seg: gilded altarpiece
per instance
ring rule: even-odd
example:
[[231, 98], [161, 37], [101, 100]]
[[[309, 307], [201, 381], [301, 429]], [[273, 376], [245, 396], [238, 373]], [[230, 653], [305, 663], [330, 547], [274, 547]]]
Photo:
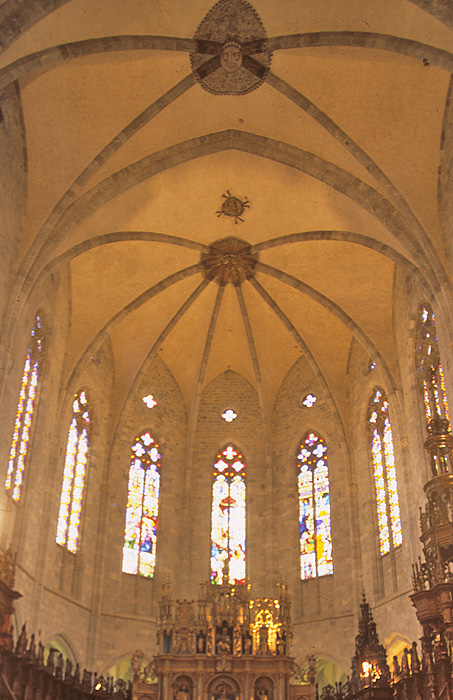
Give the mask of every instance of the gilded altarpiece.
[[295, 670], [294, 660], [290, 655], [291, 628], [290, 619], [290, 599], [285, 584], [280, 585], [278, 599], [264, 598], [250, 600], [248, 585], [233, 586], [225, 581], [221, 585], [214, 585], [210, 582], [201, 585], [198, 601], [173, 600], [169, 584], [163, 586], [158, 625], [158, 655], [154, 657], [153, 670], [158, 682], [151, 688], [134, 682], [133, 700], [312, 700], [316, 695], [314, 682], [303, 686], [289, 685]]

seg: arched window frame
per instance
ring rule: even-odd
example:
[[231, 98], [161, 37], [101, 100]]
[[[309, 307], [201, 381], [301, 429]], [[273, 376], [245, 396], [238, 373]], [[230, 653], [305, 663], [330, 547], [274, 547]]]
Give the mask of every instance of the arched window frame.
[[299, 515], [299, 530], [300, 568], [302, 580], [333, 574], [332, 540], [330, 498], [330, 487], [328, 471], [328, 450], [325, 440], [316, 432], [311, 430], [306, 433], [299, 446], [297, 454], [297, 468]]
[[367, 415], [367, 424], [371, 461], [373, 469], [380, 554], [384, 555], [402, 545], [402, 532], [395, 459], [392, 429], [389, 412], [389, 402], [385, 391], [380, 387], [374, 387], [368, 406]]
[[22, 378], [11, 445], [5, 485], [6, 492], [11, 495], [14, 501], [19, 501], [23, 481], [33, 419], [35, 411], [35, 405], [43, 354], [43, 338], [41, 317], [38, 313], [35, 318], [32, 326], [30, 343], [27, 352]]
[[68, 434], [62, 485], [56, 537], [56, 543], [75, 554], [78, 550], [82, 508], [87, 466], [89, 446], [89, 437], [92, 422], [91, 411], [85, 389], [74, 395], [72, 404], [73, 412]]
[[[246, 584], [246, 467], [242, 454], [232, 444], [228, 444], [218, 453], [213, 468], [213, 476], [211, 510], [211, 581], [215, 584], [220, 584], [225, 580], [234, 585]], [[236, 504], [231, 507], [232, 501]]]
[[450, 422], [447, 395], [443, 370], [441, 361], [435, 322], [435, 316], [430, 306], [426, 303], [422, 303], [419, 308], [415, 332], [415, 355], [416, 371], [419, 389], [423, 402], [425, 418], [427, 426], [437, 416]]
[[160, 494], [161, 460], [160, 448], [149, 430], [144, 430], [136, 436], [131, 447], [131, 460], [129, 469], [128, 490], [125, 523], [122, 572], [132, 574], [138, 574], [151, 579], [155, 572], [158, 531], [158, 519]]

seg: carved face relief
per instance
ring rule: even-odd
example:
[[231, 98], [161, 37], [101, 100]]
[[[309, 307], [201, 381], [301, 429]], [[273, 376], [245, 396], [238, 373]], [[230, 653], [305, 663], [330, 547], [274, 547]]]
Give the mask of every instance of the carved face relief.
[[241, 67], [242, 63], [242, 52], [239, 44], [235, 42], [225, 43], [221, 55], [221, 64], [224, 69], [229, 73], [233, 73]]

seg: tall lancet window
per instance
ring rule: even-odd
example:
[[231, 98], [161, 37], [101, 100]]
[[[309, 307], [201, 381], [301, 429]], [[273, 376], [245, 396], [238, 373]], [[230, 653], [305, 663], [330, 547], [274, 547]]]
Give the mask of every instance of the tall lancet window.
[[81, 391], [74, 396], [73, 403], [73, 415], [69, 429], [68, 436], [57, 529], [56, 542], [74, 554], [78, 548], [81, 513], [89, 444], [89, 434], [91, 423], [90, 412], [86, 391]]
[[17, 408], [13, 435], [9, 458], [5, 487], [7, 492], [12, 494], [14, 501], [19, 501], [22, 485], [26, 458], [29, 442], [39, 377], [39, 371], [43, 348], [41, 318], [36, 316], [33, 325], [23, 373], [21, 386]]
[[331, 524], [327, 447], [323, 438], [313, 432], [309, 432], [301, 443], [297, 457], [299, 506], [300, 550], [301, 579], [305, 579], [332, 574], [333, 570]]
[[375, 386], [368, 407], [367, 419], [374, 475], [380, 550], [381, 556], [402, 544], [402, 534], [393, 442], [392, 432], [389, 414], [389, 402], [383, 389]]
[[153, 577], [156, 563], [156, 553], [160, 483], [161, 457], [158, 445], [149, 432], [144, 432], [135, 438], [131, 450], [131, 461], [129, 471], [128, 496], [127, 500], [122, 572], [148, 577]]
[[419, 310], [416, 328], [416, 367], [420, 389], [423, 397], [424, 409], [427, 425], [436, 415], [449, 421], [449, 413], [444, 376], [440, 356], [434, 314], [428, 304], [422, 304]]
[[217, 455], [213, 470], [211, 537], [211, 579], [213, 583], [220, 584], [225, 579], [231, 584], [245, 584], [246, 574], [245, 548], [246, 506], [245, 466], [242, 456], [232, 445], [228, 445], [222, 452]]

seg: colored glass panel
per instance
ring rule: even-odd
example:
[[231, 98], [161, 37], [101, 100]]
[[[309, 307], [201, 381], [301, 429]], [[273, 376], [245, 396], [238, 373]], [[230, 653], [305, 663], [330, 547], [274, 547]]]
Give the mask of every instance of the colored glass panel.
[[59, 513], [57, 527], [56, 542], [73, 553], [77, 552], [78, 546], [81, 514], [89, 444], [88, 439], [89, 430], [91, 423], [86, 393], [82, 390], [73, 399], [73, 416], [69, 427]]
[[246, 571], [245, 552], [246, 502], [245, 468], [242, 457], [230, 444], [217, 456], [213, 474], [211, 530], [211, 579], [214, 584], [222, 584], [223, 576], [227, 574], [229, 583], [234, 584], [244, 584]]
[[137, 574], [147, 577], [153, 577], [156, 563], [156, 554], [160, 484], [161, 456], [158, 445], [148, 431], [136, 438], [131, 449], [131, 461], [129, 471], [128, 494], [126, 512], [122, 571], [126, 573]]
[[225, 421], [229, 423], [236, 419], [237, 417], [237, 413], [232, 409], [228, 409], [223, 412], [221, 416]]
[[449, 421], [449, 412], [445, 381], [438, 344], [438, 338], [435, 323], [435, 315], [427, 305], [423, 304], [420, 308], [416, 329], [416, 368], [419, 379], [427, 426], [436, 415]]
[[383, 390], [375, 387], [368, 408], [368, 423], [371, 436], [371, 455], [373, 466], [380, 550], [381, 555], [387, 554], [390, 550], [402, 544], [402, 534], [393, 440], [391, 425], [388, 413], [389, 409], [389, 403]]
[[311, 431], [301, 444], [298, 456], [298, 478], [301, 579], [305, 579], [332, 574], [333, 570], [330, 501], [327, 455], [327, 448], [323, 439]]
[[142, 399], [146, 406], [150, 409], [156, 406], [157, 406], [157, 402], [154, 397], [153, 395], [149, 394]]
[[386, 470], [386, 475], [390, 516], [390, 521], [393, 543], [395, 547], [402, 543], [402, 536], [399, 501], [397, 487], [396, 472], [392, 432], [389, 418], [386, 416], [384, 423], [383, 437], [384, 455]]
[[42, 353], [42, 330], [40, 317], [36, 316], [31, 333], [31, 339], [25, 362], [15, 421], [5, 484], [6, 492], [12, 492], [12, 496], [15, 501], [19, 500], [22, 486], [26, 459], [30, 436], [39, 377], [39, 365]]
[[380, 548], [380, 553], [385, 555], [390, 549], [390, 541], [387, 512], [386, 499], [386, 494], [383, 463], [382, 460], [382, 444], [380, 436], [376, 428], [373, 433], [372, 444], [372, 454], [376, 495], [376, 500]]
[[446, 389], [445, 380], [442, 365], [439, 361], [438, 370], [442, 401], [444, 408], [446, 418], [450, 421], [449, 414], [449, 410]]

